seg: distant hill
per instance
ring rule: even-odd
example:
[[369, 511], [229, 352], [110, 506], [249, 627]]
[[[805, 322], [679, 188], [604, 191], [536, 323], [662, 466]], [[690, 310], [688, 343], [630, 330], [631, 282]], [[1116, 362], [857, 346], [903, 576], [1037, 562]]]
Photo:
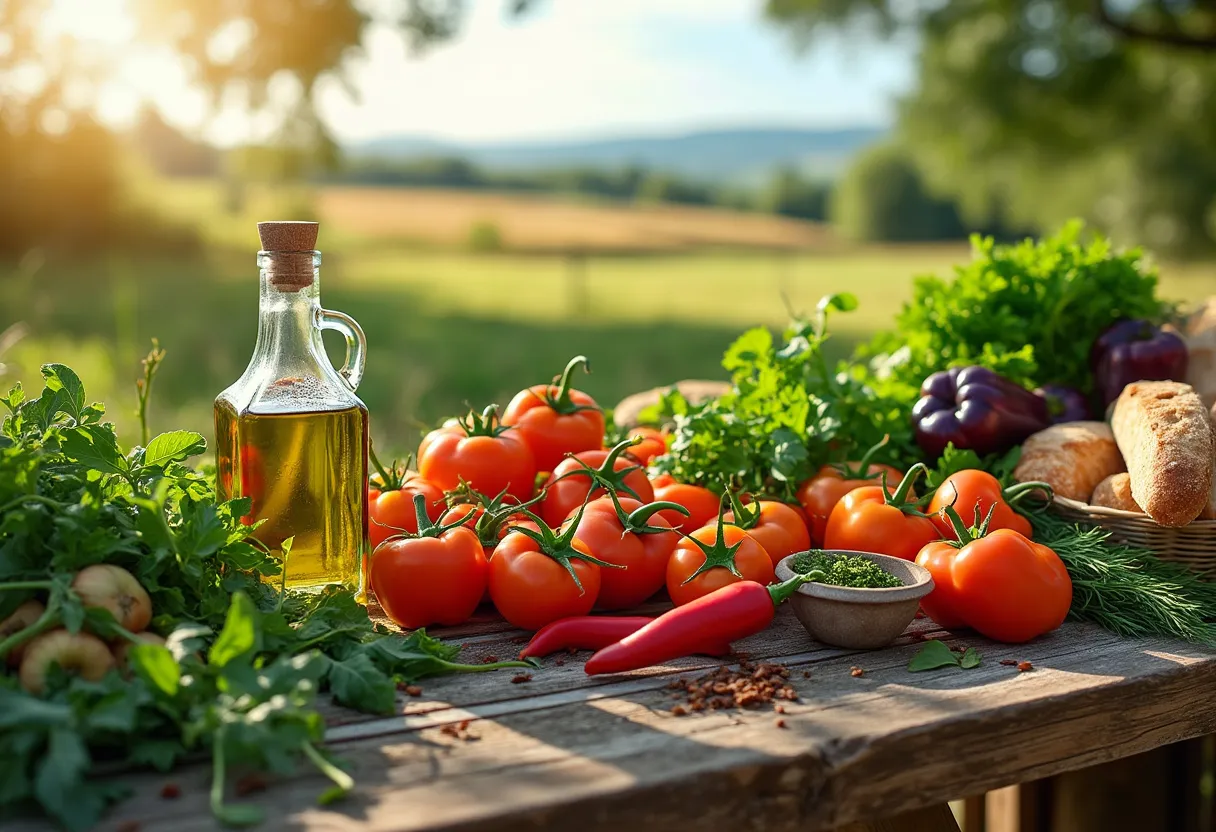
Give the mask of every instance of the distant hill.
[[439, 141], [417, 136], [386, 137], [348, 146], [346, 150], [352, 157], [403, 160], [456, 156], [489, 170], [538, 170], [584, 166], [602, 169], [635, 166], [667, 172], [704, 181], [741, 183], [756, 182], [778, 166], [793, 166], [818, 177], [834, 178], [859, 150], [881, 138], [887, 132], [883, 128], [859, 127], [829, 130], [801, 129], [742, 129], [697, 131], [679, 135], [632, 136], [581, 141], [567, 141], [469, 144]]

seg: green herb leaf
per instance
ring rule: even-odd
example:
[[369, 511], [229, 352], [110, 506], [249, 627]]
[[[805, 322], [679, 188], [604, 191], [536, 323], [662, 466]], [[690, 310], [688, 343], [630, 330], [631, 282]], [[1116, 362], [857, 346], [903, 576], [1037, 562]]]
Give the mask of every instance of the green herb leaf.
[[46, 389], [58, 393], [57, 400], [58, 406], [70, 413], [78, 424], [82, 421], [82, 412], [85, 406], [85, 392], [83, 384], [75, 372], [61, 364], [46, 364], [40, 370], [45, 379]]
[[968, 647], [962, 655], [959, 661], [960, 667], [964, 669], [971, 669], [977, 667], [981, 664], [982, 659], [978, 651], [973, 647]]
[[910, 660], [908, 666], [910, 673], [960, 665], [959, 657], [945, 644], [939, 640], [927, 640]]
[[150, 644], [134, 645], [128, 652], [128, 660], [133, 669], [157, 689], [169, 697], [176, 696], [180, 681], [181, 669], [172, 652], [166, 647]]
[[233, 596], [224, 626], [208, 655], [208, 664], [217, 667], [222, 667], [235, 660], [255, 651], [258, 647], [259, 631], [257, 620], [257, 611], [249, 597], [244, 592], [238, 592]]
[[336, 701], [347, 706], [370, 712], [386, 714], [394, 711], [396, 690], [393, 679], [378, 668], [366, 652], [358, 652], [346, 661], [331, 661], [327, 677], [329, 687]]
[[117, 441], [112, 429], [98, 425], [87, 425], [64, 431], [61, 435], [60, 444], [62, 452], [71, 460], [82, 465], [107, 474], [125, 475], [128, 471], [127, 460], [118, 448]]
[[173, 462], [181, 462], [190, 457], [204, 452], [206, 448], [206, 441], [202, 435], [191, 431], [180, 430], [160, 434], [152, 439], [145, 449], [143, 461], [144, 466], [163, 466]]

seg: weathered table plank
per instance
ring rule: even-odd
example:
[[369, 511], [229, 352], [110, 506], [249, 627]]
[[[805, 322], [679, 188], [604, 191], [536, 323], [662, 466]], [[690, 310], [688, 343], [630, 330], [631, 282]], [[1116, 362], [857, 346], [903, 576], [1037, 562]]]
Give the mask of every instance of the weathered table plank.
[[[786, 704], [781, 728], [771, 708], [674, 716], [668, 681], [681, 674], [699, 675], [720, 662], [698, 657], [633, 674], [587, 679], [580, 657], [551, 657], [527, 684], [510, 684], [511, 672], [445, 678], [424, 684], [424, 697], [402, 701], [403, 715], [390, 718], [347, 717], [329, 731], [333, 749], [347, 763], [359, 786], [346, 802], [323, 809], [311, 805], [324, 783], [310, 774], [278, 783], [256, 799], [271, 811], [271, 828], [398, 830], [616, 830], [718, 829], [813, 830], [915, 810], [970, 794], [1103, 762], [1216, 730], [1216, 653], [1164, 640], [1124, 640], [1091, 626], [1071, 624], [1030, 645], [1002, 646], [973, 637], [949, 638], [949, 642], [978, 646], [985, 660], [979, 668], [909, 674], [905, 665], [925, 633], [936, 635], [929, 621], [916, 621], [898, 645], [870, 653], [835, 650], [812, 643], [786, 610], [770, 631], [737, 646], [758, 658], [787, 664], [800, 701]], [[207, 768], [194, 766], [168, 776], [136, 775], [137, 797], [115, 810], [107, 828], [135, 821], [143, 832], [214, 829], [207, 807]], [[471, 638], [470, 654], [512, 655], [516, 633], [504, 631]], [[169, 779], [183, 788], [180, 800], [162, 801], [159, 788]], [[466, 720], [472, 740], [455, 739], [441, 729]], [[1000, 659], [1030, 660], [1036, 669], [1021, 674]]]

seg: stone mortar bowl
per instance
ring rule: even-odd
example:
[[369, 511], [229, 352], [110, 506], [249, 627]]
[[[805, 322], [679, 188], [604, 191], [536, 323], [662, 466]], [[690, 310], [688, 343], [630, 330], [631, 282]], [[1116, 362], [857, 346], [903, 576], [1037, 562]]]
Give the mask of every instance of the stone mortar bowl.
[[[899, 579], [904, 586], [885, 588], [855, 588], [816, 583], [803, 584], [789, 600], [796, 616], [813, 639], [832, 646], [851, 649], [877, 649], [889, 644], [900, 635], [916, 615], [920, 600], [935, 588], [929, 571], [912, 562], [880, 554], [838, 550], [825, 550], [823, 554], [860, 556], [872, 561], [885, 571]], [[789, 555], [775, 566], [778, 581], [788, 580], [795, 575], [792, 566], [795, 555]]]

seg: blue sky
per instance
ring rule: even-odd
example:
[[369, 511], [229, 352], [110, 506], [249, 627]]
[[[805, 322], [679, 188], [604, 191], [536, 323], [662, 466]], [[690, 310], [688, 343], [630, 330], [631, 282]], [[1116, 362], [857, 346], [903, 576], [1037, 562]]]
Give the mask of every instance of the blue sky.
[[[323, 80], [318, 90], [320, 111], [340, 140], [355, 141], [404, 132], [474, 142], [668, 132], [735, 125], [855, 126], [889, 124], [893, 98], [912, 83], [914, 50], [908, 45], [827, 36], [799, 57], [786, 34], [763, 21], [763, 0], [541, 0], [538, 9], [518, 21], [504, 18], [505, 0], [468, 0], [469, 14], [460, 36], [419, 56], [409, 56], [402, 34], [386, 25], [375, 25], [366, 35], [364, 53], [344, 67], [356, 99], [335, 79]], [[132, 122], [144, 101], [154, 102], [170, 122], [224, 144], [267, 138], [299, 92], [299, 85], [288, 75], [270, 85], [271, 110], [250, 116], [239, 103], [211, 113], [202, 90], [190, 87], [190, 72], [168, 47], [129, 47], [135, 31], [130, 0], [52, 0], [43, 25], [48, 50], [64, 34], [107, 56], [111, 66], [94, 103], [104, 120], [117, 125]], [[213, 35], [216, 54], [238, 52], [253, 33], [238, 28]], [[388, 19], [401, 6], [399, 0], [360, 0], [360, 4]]]
[[361, 97], [354, 102], [334, 83], [322, 87], [320, 109], [340, 138], [352, 141], [401, 132], [470, 141], [597, 136], [637, 132], [660, 133], [707, 127], [766, 124], [832, 127], [891, 123], [893, 98], [911, 83], [913, 51], [907, 44], [880, 43], [864, 38], [849, 42], [835, 36], [816, 42], [808, 53], [796, 55], [786, 34], [763, 21], [763, 0], [548, 0], [536, 11], [518, 22], [504, 19], [501, 0], [478, 0], [459, 38], [420, 57], [408, 57], [403, 38], [389, 29], [376, 29], [368, 39], [366, 56], [352, 63], [349, 75]]

